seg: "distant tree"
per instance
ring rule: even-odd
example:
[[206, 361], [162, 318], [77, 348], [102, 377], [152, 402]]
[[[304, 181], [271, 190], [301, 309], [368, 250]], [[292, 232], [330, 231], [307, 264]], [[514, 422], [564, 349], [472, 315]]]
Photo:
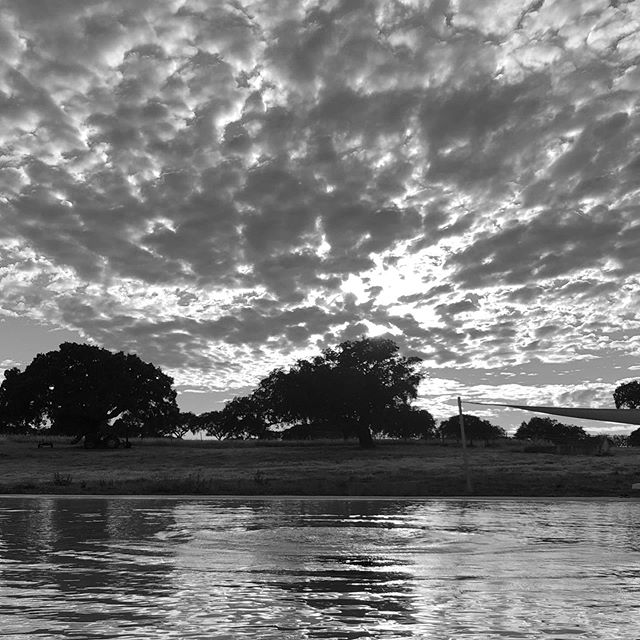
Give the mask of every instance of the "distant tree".
[[636, 447], [640, 447], [640, 428], [638, 428], [631, 432], [628, 438], [628, 446]]
[[196, 416], [194, 432], [204, 431], [207, 435], [212, 436], [220, 440], [226, 439], [228, 436], [223, 427], [221, 415], [222, 411], [217, 411], [204, 412]]
[[540, 417], [536, 416], [531, 418], [528, 422], [522, 422], [514, 436], [517, 439], [546, 440], [558, 444], [574, 440], [580, 440], [588, 438], [588, 434], [580, 427], [573, 425], [568, 425], [560, 423], [556, 420], [548, 417]]
[[392, 438], [402, 438], [407, 439], [416, 438], [427, 439], [435, 436], [436, 423], [430, 412], [424, 409], [416, 409], [407, 406], [403, 406], [398, 409], [394, 408], [387, 411], [384, 415], [384, 419], [381, 428], [381, 433]]
[[[622, 434], [615, 434], [611, 435], [601, 434], [610, 439], [614, 446], [620, 448], [624, 448], [632, 445], [629, 444], [629, 436]], [[639, 435], [639, 444], [640, 442], [640, 433]]]
[[640, 407], [640, 381], [632, 381], [619, 385], [614, 391], [613, 395], [616, 408], [620, 408], [635, 409]]
[[75, 435], [94, 433], [105, 423], [118, 418], [121, 426], [131, 426], [149, 435], [161, 435], [168, 432], [178, 415], [175, 392], [172, 387], [173, 380], [152, 364], [144, 362], [134, 354], [114, 353], [96, 346], [63, 342], [57, 350], [37, 355], [23, 372], [13, 369], [8, 371], [0, 388], [0, 423], [13, 428], [21, 424], [25, 428], [41, 428], [48, 425], [54, 434]]
[[342, 342], [336, 349], [327, 349], [311, 360], [300, 360], [287, 371], [276, 369], [261, 381], [253, 396], [262, 409], [262, 418], [266, 423], [295, 424], [315, 422], [329, 422], [354, 426], [361, 447], [373, 446], [372, 432], [381, 430], [383, 416], [390, 410], [408, 407], [411, 400], [416, 398], [418, 384], [424, 375], [417, 370], [420, 359], [400, 356], [398, 347], [392, 340], [377, 338], [363, 338], [359, 340]]
[[216, 428], [227, 438], [256, 438], [263, 439], [269, 437], [269, 426], [261, 398], [254, 394], [246, 396], [235, 397], [225, 405], [219, 416], [219, 420]]
[[197, 416], [191, 412], [179, 412], [177, 416], [174, 418], [172, 426], [168, 434], [181, 440], [187, 433], [197, 431]]
[[[474, 440], [483, 440], [487, 443], [491, 440], [506, 436], [504, 429], [474, 415], [468, 414], [463, 414], [465, 433], [465, 437], [472, 446]], [[459, 415], [457, 414], [450, 417], [441, 423], [439, 429], [440, 435], [444, 438], [453, 438], [457, 440], [461, 438]]]

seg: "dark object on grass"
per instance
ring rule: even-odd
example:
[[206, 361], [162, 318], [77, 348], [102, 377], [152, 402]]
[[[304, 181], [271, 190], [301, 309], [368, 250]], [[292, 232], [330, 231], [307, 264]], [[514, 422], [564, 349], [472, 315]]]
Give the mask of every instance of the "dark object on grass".
[[46, 447], [53, 448], [53, 443], [50, 441], [42, 441], [38, 443], [37, 448], [42, 448]]
[[101, 448], [106, 449], [118, 449], [121, 445], [121, 441], [115, 434], [104, 435], [96, 433], [90, 433], [85, 435], [84, 440], [84, 449], [91, 449]]
[[110, 433], [92, 433], [85, 434], [84, 439], [84, 449], [108, 449], [131, 448], [131, 444], [128, 439], [122, 440], [116, 434]]

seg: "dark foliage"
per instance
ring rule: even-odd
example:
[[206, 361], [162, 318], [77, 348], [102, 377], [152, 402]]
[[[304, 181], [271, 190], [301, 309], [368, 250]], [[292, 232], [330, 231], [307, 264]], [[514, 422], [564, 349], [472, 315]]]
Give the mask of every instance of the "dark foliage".
[[628, 446], [636, 447], [640, 447], [640, 427], [631, 432], [628, 438], [627, 442]]
[[368, 447], [373, 445], [373, 432], [384, 432], [386, 418], [394, 411], [404, 411], [415, 397], [422, 374], [416, 370], [421, 359], [401, 357], [396, 343], [388, 339], [364, 338], [356, 341], [346, 341], [334, 349], [327, 349], [311, 360], [299, 360], [288, 370], [276, 369], [260, 382], [255, 391], [247, 397], [236, 398], [226, 405], [215, 429], [239, 437], [264, 437], [270, 426], [303, 425], [314, 423], [335, 425], [341, 431], [346, 424], [355, 430], [361, 446]]
[[224, 429], [222, 418], [222, 411], [211, 411], [202, 413], [196, 416], [193, 431], [196, 432], [203, 431], [208, 435], [212, 436], [220, 440], [224, 439], [228, 436]]
[[264, 439], [269, 437], [269, 428], [270, 424], [267, 420], [265, 404], [259, 396], [255, 393], [248, 396], [236, 397], [226, 404], [219, 416], [218, 428], [225, 438], [238, 438], [242, 439], [253, 438]]
[[168, 435], [181, 439], [189, 432], [195, 433], [199, 430], [198, 427], [197, 416], [191, 412], [179, 412], [179, 413], [174, 420]]
[[557, 444], [566, 443], [571, 441], [580, 440], [588, 438], [588, 434], [579, 426], [562, 424], [556, 420], [546, 417], [536, 417], [531, 418], [528, 422], [522, 422], [514, 436], [516, 439], [529, 440], [546, 440]]
[[[630, 444], [630, 436], [621, 434], [615, 434], [607, 436], [611, 441], [615, 447], [624, 448], [630, 446], [634, 446]], [[639, 431], [638, 440], [640, 446], [640, 428]]]
[[316, 423], [301, 424], [295, 425], [281, 432], [281, 438], [284, 440], [298, 440], [321, 439], [341, 439], [346, 440], [356, 435], [353, 427], [348, 424], [338, 424], [323, 422], [314, 422]]
[[117, 417], [115, 428], [129, 431], [129, 435], [163, 435], [171, 432], [177, 417], [176, 392], [172, 389], [173, 380], [152, 364], [145, 363], [134, 354], [114, 353], [96, 346], [63, 342], [57, 350], [37, 355], [23, 372], [13, 368], [5, 373], [5, 378], [0, 388], [0, 422], [3, 429], [25, 431], [49, 426], [53, 434], [76, 435], [93, 433]]
[[392, 408], [384, 413], [381, 429], [381, 434], [388, 437], [393, 438], [413, 439], [417, 438], [428, 439], [435, 436], [436, 428], [435, 420], [429, 411], [422, 409], [417, 409], [407, 406], [402, 406], [399, 408]]
[[614, 391], [613, 395], [616, 408], [622, 408], [635, 409], [640, 407], [640, 381], [632, 381], [627, 383], [619, 385]]
[[[491, 440], [507, 436], [504, 429], [474, 415], [468, 414], [463, 414], [466, 440], [472, 445], [475, 440], [483, 440], [487, 443]], [[457, 414], [450, 417], [441, 423], [438, 430], [441, 437], [446, 438], [460, 439], [460, 426], [459, 415]]]

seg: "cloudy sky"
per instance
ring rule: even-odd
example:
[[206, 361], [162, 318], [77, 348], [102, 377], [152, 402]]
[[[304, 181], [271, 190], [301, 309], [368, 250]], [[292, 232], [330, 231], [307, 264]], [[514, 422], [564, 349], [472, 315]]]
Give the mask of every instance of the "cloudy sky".
[[[362, 335], [393, 336], [405, 354], [422, 356], [428, 373], [418, 401], [441, 419], [455, 412], [455, 396], [522, 403], [611, 406], [616, 384], [640, 376], [640, 3], [621, 0], [437, 0], [246, 1], [196, 0], [0, 0], [0, 367], [24, 366], [37, 354], [70, 339], [133, 352], [174, 376], [182, 408], [200, 412], [246, 392], [274, 367]], [[499, 409], [485, 414], [504, 426], [517, 425], [527, 414]]]

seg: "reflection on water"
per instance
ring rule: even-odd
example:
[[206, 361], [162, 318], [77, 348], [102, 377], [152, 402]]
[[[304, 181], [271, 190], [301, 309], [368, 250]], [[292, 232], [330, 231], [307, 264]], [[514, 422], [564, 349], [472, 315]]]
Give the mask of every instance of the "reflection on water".
[[42, 498], [0, 498], [0, 635], [4, 638], [301, 638], [460, 638], [639, 639], [640, 631], [640, 503], [595, 501], [334, 500], [108, 499]]

